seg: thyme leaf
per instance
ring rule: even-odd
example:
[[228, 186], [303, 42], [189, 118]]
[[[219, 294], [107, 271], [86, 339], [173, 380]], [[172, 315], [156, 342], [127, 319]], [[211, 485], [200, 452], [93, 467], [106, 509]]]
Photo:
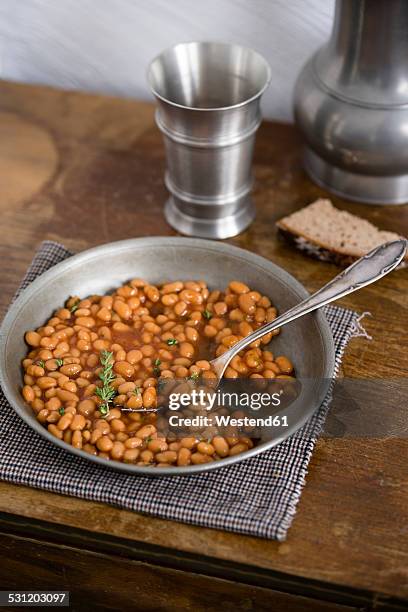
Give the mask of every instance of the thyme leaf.
[[72, 305], [69, 309], [71, 313], [73, 313], [78, 309], [80, 301], [79, 297]]
[[161, 360], [157, 358], [154, 362], [154, 365], [153, 372], [156, 376], [160, 376], [160, 369], [159, 367], [161, 363]]
[[200, 376], [199, 372], [196, 371], [191, 374], [191, 375], [187, 377], [187, 380], [195, 381], [194, 382], [198, 380]]

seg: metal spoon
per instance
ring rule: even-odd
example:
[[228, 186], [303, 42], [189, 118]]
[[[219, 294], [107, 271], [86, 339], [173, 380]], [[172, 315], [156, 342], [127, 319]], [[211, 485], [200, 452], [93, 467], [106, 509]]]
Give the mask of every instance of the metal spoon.
[[219, 382], [231, 360], [241, 351], [249, 345], [270, 332], [307, 314], [325, 305], [376, 281], [395, 269], [405, 256], [407, 245], [407, 240], [402, 239], [383, 244], [359, 259], [316, 292], [271, 322], [264, 325], [239, 341], [219, 357], [210, 362], [213, 370], [217, 375], [218, 381], [214, 387], [218, 386]]
[[[366, 255], [359, 259], [316, 292], [278, 317], [273, 321], [262, 326], [238, 342], [219, 357], [210, 362], [213, 370], [217, 374], [217, 379], [208, 379], [208, 383], [212, 390], [216, 390], [229, 363], [239, 352], [255, 341], [272, 331], [288, 323], [325, 305], [374, 282], [378, 280], [396, 268], [405, 256], [408, 242], [404, 238], [391, 242], [382, 244], [371, 251]], [[128, 409], [122, 408], [122, 410], [132, 412], [159, 412], [164, 406], [148, 409]]]

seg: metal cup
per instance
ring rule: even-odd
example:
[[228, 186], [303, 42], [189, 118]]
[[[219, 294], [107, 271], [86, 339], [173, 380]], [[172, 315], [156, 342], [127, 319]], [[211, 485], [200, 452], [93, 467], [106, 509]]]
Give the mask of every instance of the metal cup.
[[270, 69], [265, 59], [255, 51], [241, 46], [210, 42], [191, 42], [177, 45], [165, 51], [153, 60], [148, 71], [148, 81], [157, 100], [156, 122], [164, 137], [167, 160], [166, 185], [171, 195], [165, 206], [165, 216], [170, 225], [183, 234], [208, 238], [227, 238], [242, 232], [252, 221], [256, 212], [250, 196], [252, 184], [251, 164], [256, 130], [261, 122], [260, 99], [270, 81]]

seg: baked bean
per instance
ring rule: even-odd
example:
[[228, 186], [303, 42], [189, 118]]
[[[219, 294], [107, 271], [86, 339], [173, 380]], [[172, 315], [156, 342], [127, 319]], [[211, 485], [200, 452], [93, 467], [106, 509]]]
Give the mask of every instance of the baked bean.
[[81, 449], [82, 447], [83, 441], [81, 431], [77, 430], [76, 430], [72, 432], [71, 445], [75, 448]]
[[41, 339], [41, 335], [38, 333], [34, 331], [30, 331], [25, 334], [25, 340], [28, 345], [34, 347], [38, 347], [40, 344]]
[[183, 289], [184, 285], [181, 281], [177, 281], [175, 282], [167, 283], [163, 285], [161, 290], [163, 294], [173, 293], [177, 293], [181, 291]]
[[239, 341], [239, 337], [236, 336], [232, 334], [228, 334], [223, 336], [221, 341], [223, 345], [229, 348], [233, 346]]
[[172, 366], [176, 369], [174, 370], [175, 372], [176, 378], [185, 378], [188, 374], [188, 370], [186, 367], [182, 366]]
[[44, 401], [38, 398], [36, 398], [32, 401], [31, 406], [35, 412], [38, 412], [44, 408]]
[[218, 456], [222, 457], [226, 457], [229, 453], [229, 446], [226, 440], [221, 436], [215, 436], [212, 440], [212, 445], [214, 448]]
[[28, 375], [35, 377], [40, 377], [44, 376], [45, 372], [45, 370], [42, 366], [33, 364], [28, 366], [26, 370]]
[[106, 435], [102, 435], [97, 439], [96, 444], [97, 448], [101, 451], [106, 452], [110, 452], [113, 447], [113, 443], [111, 439]]
[[197, 464], [201, 464], [209, 462], [213, 460], [209, 455], [197, 452], [192, 454], [191, 455], [191, 462], [196, 465]]
[[57, 438], [62, 440], [63, 436], [63, 431], [54, 424], [52, 423], [48, 425], [48, 431]]
[[[60, 418], [61, 415], [59, 411], [49, 411], [49, 413], [46, 420], [47, 420], [48, 423], [52, 423], [54, 424], [58, 422]], [[37, 400], [40, 401], [42, 400]]]
[[186, 448], [190, 450], [191, 450], [197, 446], [198, 441], [196, 437], [185, 437], [180, 440], [180, 444], [182, 448]]
[[190, 359], [193, 357], [194, 353], [194, 349], [193, 345], [187, 342], [183, 342], [180, 344], [179, 353], [180, 351], [180, 356], [183, 357]]
[[200, 360], [196, 362], [196, 365], [199, 370], [210, 370], [211, 368], [211, 367], [210, 363], [206, 360]]
[[276, 377], [276, 373], [272, 370], [267, 368], [265, 368], [262, 373], [263, 377], [266, 379], [272, 379]]
[[256, 304], [250, 293], [247, 293], [240, 295], [238, 299], [238, 303], [241, 310], [246, 314], [247, 314], [251, 315], [255, 313], [256, 309]]
[[110, 452], [112, 459], [120, 461], [124, 456], [126, 449], [123, 443], [119, 441], [115, 441], [112, 446]]
[[114, 368], [115, 372], [120, 375], [124, 378], [130, 378], [134, 375], [135, 369], [133, 365], [126, 361], [119, 361], [115, 363]]
[[22, 393], [24, 398], [28, 403], [32, 402], [35, 398], [35, 394], [32, 387], [28, 385], [27, 385], [23, 387]]
[[181, 300], [177, 302], [174, 307], [174, 311], [177, 316], [184, 316], [187, 312], [188, 309], [187, 304], [185, 301]]
[[131, 395], [126, 401], [126, 408], [135, 409], [140, 409], [143, 405], [143, 397], [141, 393], [138, 395]]
[[111, 421], [110, 420], [111, 431], [114, 433], [118, 433], [124, 431], [125, 431], [126, 427], [125, 423], [120, 419], [116, 418]]
[[261, 342], [263, 345], [267, 345], [271, 341], [273, 334], [273, 332], [269, 332], [271, 333], [266, 334], [261, 338]]
[[[156, 460], [162, 463], [175, 463], [177, 460], [177, 452], [175, 451], [168, 450], [166, 451], [157, 453], [156, 456]], [[145, 451], [140, 455], [142, 456]]]
[[121, 384], [120, 384], [117, 389], [119, 394], [126, 394], [134, 391], [136, 387], [135, 383], [133, 382], [125, 382]]
[[180, 466], [186, 466], [191, 464], [191, 452], [188, 448], [183, 447], [178, 451], [177, 460], [177, 465]]
[[112, 319], [112, 314], [110, 310], [106, 307], [101, 307], [96, 314], [97, 318], [104, 322], [108, 322]]
[[126, 320], [130, 319], [132, 315], [132, 311], [128, 304], [126, 302], [119, 300], [115, 300], [112, 307], [114, 312], [118, 314], [120, 318]]
[[76, 394], [71, 392], [64, 389], [57, 389], [57, 395], [62, 402], [73, 401], [78, 402], [80, 398]]
[[[37, 358], [41, 360], [47, 362], [45, 361], [49, 360], [53, 358], [53, 353], [49, 350], [45, 349], [41, 349], [38, 353]], [[24, 366], [24, 362], [23, 360], [23, 364]]]
[[199, 339], [199, 332], [193, 327], [188, 327], [188, 325], [185, 329], [185, 333], [186, 339], [192, 342], [196, 343]]
[[248, 367], [252, 369], [262, 369], [263, 365], [260, 357], [258, 351], [257, 353], [255, 349], [247, 352], [244, 357], [244, 360]]
[[72, 445], [72, 431], [68, 429], [65, 429], [63, 433], [63, 441], [68, 444]]
[[96, 406], [95, 402], [91, 399], [86, 399], [81, 401], [78, 405], [78, 412], [85, 417], [89, 417], [90, 416], [95, 412], [96, 408]]
[[135, 349], [128, 352], [126, 357], [126, 361], [131, 364], [134, 365], [140, 362], [143, 358], [144, 353], [140, 350], [139, 349]]
[[74, 376], [78, 374], [82, 369], [81, 365], [74, 363], [73, 363], [61, 366], [59, 371], [63, 374], [67, 376]]
[[156, 403], [156, 399], [157, 395], [156, 390], [154, 387], [148, 387], [143, 393], [143, 404], [144, 408], [150, 408], [154, 407]]
[[244, 294], [249, 292], [250, 290], [248, 286], [241, 282], [237, 281], [233, 281], [229, 283], [229, 288], [233, 293], [240, 294]]
[[277, 316], [277, 312], [276, 308], [270, 307], [272, 308], [268, 308], [266, 312], [266, 318], [267, 322], [271, 322], [275, 320]]
[[61, 431], [63, 431], [69, 427], [73, 418], [72, 414], [70, 413], [65, 413], [59, 420], [57, 426]]
[[40, 389], [43, 390], [49, 389], [49, 388], [57, 386], [57, 382], [55, 378], [44, 376], [40, 376], [42, 377], [37, 378], [37, 384]]
[[44, 407], [50, 411], [58, 411], [62, 404], [60, 399], [59, 398], [54, 396], [49, 399], [45, 404]]
[[240, 355], [236, 355], [231, 361], [231, 367], [239, 374], [244, 376], [247, 375], [248, 371], [248, 367], [247, 366], [242, 359]]
[[238, 454], [242, 453], [248, 450], [248, 446], [246, 444], [242, 443], [238, 443], [233, 446], [232, 447], [229, 452], [230, 456], [234, 456]]
[[229, 314], [230, 321], [238, 322], [244, 320], [244, 314], [240, 309], [236, 308], [232, 309]]
[[46, 422], [49, 415], [49, 410], [44, 408], [37, 413], [37, 420], [42, 423], [44, 423]]
[[147, 464], [153, 462], [154, 458], [154, 455], [152, 451], [148, 450], [144, 450], [140, 452], [140, 459]]
[[84, 316], [86, 317], [78, 317], [76, 320], [76, 324], [82, 326], [82, 327], [91, 328], [95, 325], [95, 321], [92, 317], [88, 316]]
[[217, 329], [217, 328], [212, 325], [209, 324], [204, 327], [204, 335], [207, 337], [211, 338], [217, 335], [218, 330]]
[[69, 352], [69, 348], [70, 348], [67, 342], [60, 342], [57, 346], [53, 353], [55, 358], [59, 359], [59, 358], [63, 357]]
[[149, 424], [142, 427], [136, 432], [136, 436], [139, 438], [144, 439], [149, 437], [156, 433], [156, 429], [154, 425], [150, 424]]
[[199, 292], [192, 290], [194, 289], [184, 289], [184, 290], [180, 292], [180, 300], [181, 300], [187, 304], [200, 305], [203, 301], [203, 299]]
[[212, 456], [215, 452], [215, 449], [213, 445], [209, 443], [203, 441], [198, 443], [197, 447], [197, 451], [203, 454]]
[[135, 449], [140, 447], [143, 443], [142, 439], [137, 437], [132, 437], [127, 439], [124, 443], [126, 449]]
[[86, 421], [85, 417], [81, 414], [76, 414], [73, 418], [70, 424], [70, 429], [74, 431], [80, 430], [84, 429], [86, 425]]
[[281, 373], [284, 374], [290, 374], [293, 370], [293, 366], [291, 362], [287, 357], [283, 356], [280, 356], [276, 357], [275, 362], [279, 368]]
[[148, 449], [154, 453], [162, 452], [167, 450], [168, 449], [168, 445], [165, 439], [163, 438], [156, 438], [158, 439], [151, 440], [148, 444]]

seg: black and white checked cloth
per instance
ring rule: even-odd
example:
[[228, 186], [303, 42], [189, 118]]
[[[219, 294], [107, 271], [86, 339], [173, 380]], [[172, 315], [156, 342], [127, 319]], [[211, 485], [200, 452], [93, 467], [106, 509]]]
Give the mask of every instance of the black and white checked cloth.
[[[284, 540], [295, 514], [316, 439], [324, 422], [330, 400], [329, 396], [298, 436], [294, 435], [273, 449], [241, 463], [212, 472], [184, 477], [172, 477], [152, 478], [129, 475], [104, 468], [70, 454], [46, 441], [36, 433], [17, 416], [1, 392], [0, 397], [0, 478], [15, 483], [40, 488], [59, 493], [107, 503], [135, 511], [173, 520], [272, 539]], [[351, 311], [336, 307], [326, 307], [326, 314], [332, 330], [336, 349], [336, 367], [339, 367], [344, 349], [357, 328], [358, 315]], [[53, 242], [44, 242], [35, 257], [22, 283], [19, 293], [43, 272], [71, 255], [63, 246]]]

